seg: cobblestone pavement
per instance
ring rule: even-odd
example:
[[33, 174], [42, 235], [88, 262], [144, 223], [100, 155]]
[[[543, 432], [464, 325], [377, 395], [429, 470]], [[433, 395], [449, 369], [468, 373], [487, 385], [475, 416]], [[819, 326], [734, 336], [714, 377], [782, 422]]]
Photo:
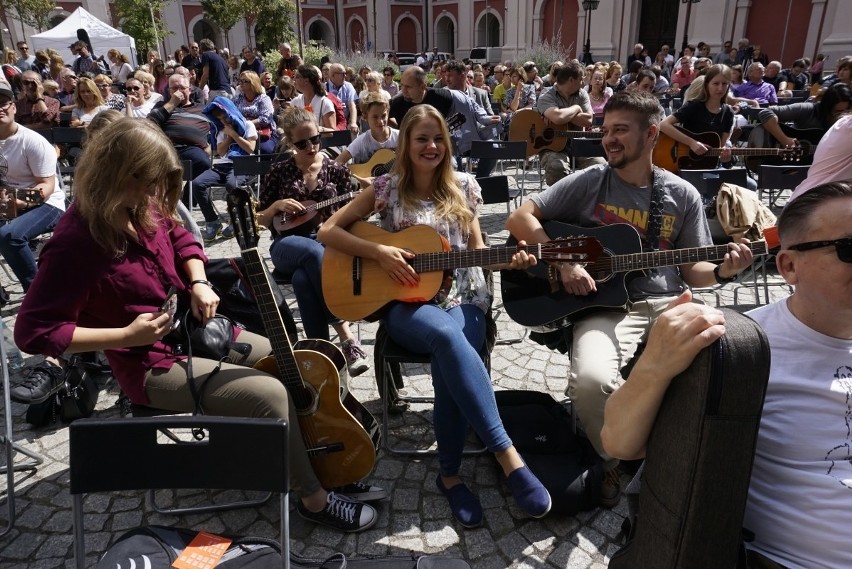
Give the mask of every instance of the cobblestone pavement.
[[[412, 552], [443, 554], [465, 558], [472, 567], [483, 569], [540, 568], [602, 569], [618, 548], [620, 527], [627, 508], [624, 500], [612, 510], [598, 509], [572, 517], [550, 515], [540, 520], [527, 519], [514, 504], [491, 455], [464, 459], [462, 475], [480, 497], [486, 514], [483, 527], [468, 531], [452, 520], [448, 506], [433, 484], [438, 469], [436, 458], [402, 458], [381, 452], [370, 481], [390, 489], [390, 498], [378, 504], [379, 520], [374, 528], [359, 534], [344, 534], [308, 523], [292, 512], [290, 532], [292, 550], [302, 556], [323, 558], [336, 551], [355, 556], [397, 555]], [[25, 421], [25, 405], [12, 403], [13, 441], [45, 458], [35, 472], [16, 474], [14, 490], [16, 517], [12, 531], [0, 539], [0, 566], [10, 569], [73, 567], [72, 526], [68, 488], [68, 429], [64, 426], [34, 430]], [[85, 500], [88, 566], [124, 531], [145, 524], [180, 525], [215, 532], [227, 532], [276, 538], [278, 519], [276, 500], [261, 508], [178, 517], [155, 514], [142, 492], [124, 492], [111, 495], [95, 494]], [[492, 376], [495, 389], [527, 389], [547, 392], [561, 399], [568, 373], [569, 359], [525, 339], [513, 345], [497, 345], [493, 352]], [[416, 406], [402, 419], [393, 419], [392, 427], [401, 425], [405, 437], [431, 437], [430, 414], [427, 407]], [[715, 305], [754, 304], [754, 290], [730, 286], [700, 294], [705, 301]], [[378, 416], [379, 408], [373, 369], [351, 381], [353, 394]], [[505, 204], [485, 206], [481, 225], [497, 244], [504, 238]], [[19, 284], [0, 272], [0, 280], [12, 292], [13, 302], [2, 310], [3, 320], [11, 327], [22, 298]], [[102, 392], [96, 412], [100, 418], [117, 417], [117, 388], [113, 385]], [[407, 392], [430, 390], [428, 372], [422, 365], [407, 368]], [[500, 339], [523, 335], [523, 330], [500, 311], [496, 312]], [[207, 249], [211, 257], [238, 255], [238, 247], [233, 240], [217, 242]], [[376, 324], [361, 324], [360, 338], [371, 357]], [[0, 483], [0, 527], [5, 527], [8, 492], [5, 475]], [[204, 493], [183, 490], [178, 496], [191, 502], [205, 499]], [[162, 492], [159, 497], [167, 504], [173, 497], [172, 492]], [[768, 290], [772, 297], [786, 293], [778, 286]], [[268, 251], [268, 231], [261, 242], [261, 251]], [[526, 188], [538, 186], [532, 173]]]

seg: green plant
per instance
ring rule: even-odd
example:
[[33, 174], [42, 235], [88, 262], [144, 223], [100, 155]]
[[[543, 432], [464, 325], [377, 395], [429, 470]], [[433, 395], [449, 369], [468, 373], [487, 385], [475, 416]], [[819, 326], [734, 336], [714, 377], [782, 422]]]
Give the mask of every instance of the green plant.
[[517, 66], [529, 61], [533, 61], [542, 76], [546, 75], [551, 64], [556, 61], [566, 62], [573, 59], [572, 54], [574, 47], [574, 43], [570, 44], [567, 48], [562, 45], [561, 40], [561, 35], [557, 34], [552, 41], [546, 39], [535, 44], [527, 51], [519, 55], [514, 59], [513, 64]]
[[345, 67], [352, 67], [357, 72], [365, 65], [375, 71], [379, 71], [387, 66], [391, 66], [398, 73], [399, 69], [395, 64], [371, 53], [364, 53], [357, 51], [352, 51], [347, 50], [343, 51], [335, 51], [330, 53], [331, 62], [341, 63]]

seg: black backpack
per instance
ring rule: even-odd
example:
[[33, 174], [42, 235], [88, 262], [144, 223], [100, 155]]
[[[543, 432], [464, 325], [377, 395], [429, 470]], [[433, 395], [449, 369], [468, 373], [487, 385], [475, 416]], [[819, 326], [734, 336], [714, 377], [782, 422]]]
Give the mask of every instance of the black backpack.
[[495, 391], [498, 410], [504, 426], [515, 447], [527, 465], [549, 491], [552, 499], [552, 512], [565, 516], [597, 508], [603, 471], [603, 462], [587, 439], [576, 432], [575, 423], [567, 407], [559, 403], [550, 394], [521, 390]]

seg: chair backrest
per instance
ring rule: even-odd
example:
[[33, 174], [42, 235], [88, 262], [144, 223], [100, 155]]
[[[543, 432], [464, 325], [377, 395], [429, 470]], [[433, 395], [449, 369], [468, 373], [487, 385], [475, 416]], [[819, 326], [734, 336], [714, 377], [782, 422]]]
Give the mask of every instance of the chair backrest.
[[234, 167], [234, 176], [246, 176], [263, 175], [267, 173], [275, 159], [275, 154], [263, 154], [257, 155], [235, 156], [232, 158]]
[[[81, 419], [69, 426], [70, 456], [70, 490], [73, 500], [75, 559], [78, 567], [83, 567], [85, 560], [82, 499], [82, 493], [145, 489], [186, 488], [221, 489], [279, 492], [281, 496], [281, 528], [282, 564], [289, 558], [287, 529], [289, 480], [288, 465], [287, 422], [282, 419], [268, 419], [202, 416], [167, 416], [163, 417], [120, 419]], [[174, 431], [204, 429], [205, 439], [176, 442], [163, 434], [164, 430]]]
[[192, 160], [181, 160], [182, 165], [183, 169], [183, 173], [182, 180], [185, 182], [193, 180], [192, 164]]
[[761, 165], [759, 174], [758, 187], [763, 189], [778, 190], [790, 190], [794, 189], [806, 178], [810, 166], [800, 165], [795, 166], [791, 165]]
[[325, 149], [331, 147], [346, 146], [350, 144], [352, 140], [351, 132], [348, 130], [341, 130], [321, 133], [321, 148]]
[[779, 97], [777, 105], [782, 105], [793, 104], [803, 102], [807, 99], [807, 97], [801, 96], [797, 97], [795, 96], [790, 97]]
[[71, 121], [73, 117], [73, 112], [68, 112], [63, 111], [59, 113], [59, 123], [61, 127], [69, 127]]
[[602, 144], [602, 139], [598, 138], [586, 138], [579, 137], [571, 139], [571, 153], [575, 158], [580, 157], [606, 157], [606, 154]]
[[803, 89], [799, 90], [793, 90], [791, 91], [792, 95], [792, 97], [801, 97], [805, 99], [807, 99], [810, 95], [810, 89]]
[[749, 123], [753, 123], [755, 124], [759, 122], [758, 116], [761, 109], [753, 107], [748, 106], [740, 107], [740, 113]]
[[[483, 204], [504, 203], [509, 202], [512, 198], [510, 194], [509, 187], [508, 176], [504, 175], [494, 175], [496, 176], [481, 177], [477, 179], [482, 191]], [[524, 147], [525, 143], [521, 142]]]
[[73, 146], [81, 146], [85, 133], [85, 128], [65, 127], [54, 127], [52, 130], [53, 143], [58, 144], [63, 144]]
[[499, 141], [501, 140], [487, 141], [476, 140], [471, 142], [470, 155], [471, 159], [519, 160], [526, 160], [526, 147], [527, 145], [525, 141]]
[[733, 168], [729, 169], [693, 170], [681, 169], [678, 175], [685, 180], [691, 183], [703, 196], [711, 198], [717, 194], [720, 188], [723, 183], [730, 183], [745, 187], [747, 186], [747, 172], [745, 168]]

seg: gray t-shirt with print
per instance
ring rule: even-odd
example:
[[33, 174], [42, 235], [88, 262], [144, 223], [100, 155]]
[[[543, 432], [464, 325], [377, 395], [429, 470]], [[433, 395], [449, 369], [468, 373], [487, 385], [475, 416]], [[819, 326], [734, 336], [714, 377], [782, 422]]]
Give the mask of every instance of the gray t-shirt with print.
[[[542, 193], [531, 197], [542, 213], [543, 219], [563, 222], [582, 227], [594, 227], [623, 223], [633, 226], [644, 240], [651, 195], [651, 186], [636, 187], [624, 182], [609, 165], [599, 165], [575, 172], [561, 180]], [[711, 246], [712, 241], [699, 192], [688, 182], [665, 170], [655, 169], [655, 179], [659, 180], [663, 190], [663, 210], [658, 249], [667, 250]], [[632, 301], [650, 296], [664, 296], [677, 294], [683, 290], [684, 284], [677, 266], [647, 270], [645, 275], [629, 280], [629, 295]]]

